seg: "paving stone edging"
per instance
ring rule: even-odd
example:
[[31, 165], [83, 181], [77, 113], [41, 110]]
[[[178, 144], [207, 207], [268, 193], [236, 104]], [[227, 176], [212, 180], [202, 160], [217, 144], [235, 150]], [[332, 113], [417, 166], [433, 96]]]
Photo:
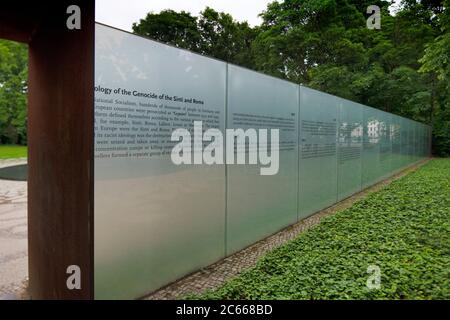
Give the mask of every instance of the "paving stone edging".
[[170, 300], [181, 299], [186, 296], [194, 294], [197, 295], [201, 294], [207, 290], [211, 290], [219, 287], [227, 281], [237, 276], [245, 270], [251, 268], [263, 255], [272, 250], [293, 239], [303, 232], [320, 222], [322, 218], [329, 216], [349, 207], [359, 200], [381, 189], [396, 180], [417, 169], [429, 161], [429, 158], [399, 172], [394, 175], [339, 202], [302, 220], [297, 223], [282, 230], [248, 247], [209, 266], [184, 277], [166, 286], [143, 298], [146, 300]]

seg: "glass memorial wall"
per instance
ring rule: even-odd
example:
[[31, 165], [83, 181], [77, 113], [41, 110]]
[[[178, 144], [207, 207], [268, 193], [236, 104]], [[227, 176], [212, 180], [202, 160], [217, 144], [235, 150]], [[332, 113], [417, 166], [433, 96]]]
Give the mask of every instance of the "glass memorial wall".
[[[414, 121], [279, 79], [166, 45], [97, 23], [95, 43], [95, 192], [94, 233], [95, 295], [97, 299], [138, 298], [270, 235], [373, 184], [430, 155], [430, 127]], [[205, 156], [201, 151], [208, 143], [194, 139], [194, 121], [202, 121], [201, 135], [208, 129], [220, 129], [227, 144], [225, 129], [269, 129], [266, 142], [257, 134], [260, 147], [270, 141], [270, 129], [279, 129], [279, 167], [276, 175], [260, 175], [265, 164], [201, 164]], [[196, 163], [176, 165], [171, 158], [172, 149], [181, 141], [192, 148], [193, 156], [186, 158]], [[239, 149], [233, 140], [236, 157], [245, 154], [246, 163], [258, 152], [256, 140], [244, 140], [245, 149]], [[178, 141], [171, 141], [172, 131], [181, 128], [186, 129]], [[224, 150], [224, 161], [229, 152]]]
[[171, 141], [172, 130], [179, 128], [188, 128], [191, 133], [194, 120], [203, 120], [204, 125], [224, 131], [225, 121], [226, 63], [164, 45], [101, 25], [96, 25], [95, 86], [95, 232], [94, 236], [95, 292], [96, 298], [125, 298], [141, 296], [186, 274], [218, 260], [225, 255], [225, 195], [225, 165], [175, 165], [171, 160], [171, 151], [175, 143]]

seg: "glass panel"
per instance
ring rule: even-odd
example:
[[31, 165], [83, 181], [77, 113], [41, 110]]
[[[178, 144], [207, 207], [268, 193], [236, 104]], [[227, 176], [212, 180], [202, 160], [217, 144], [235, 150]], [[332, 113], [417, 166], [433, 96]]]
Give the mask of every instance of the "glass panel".
[[378, 178], [383, 179], [387, 178], [390, 174], [391, 164], [391, 154], [392, 156], [391, 149], [392, 147], [390, 133], [390, 114], [380, 110], [377, 110], [379, 119], [380, 137], [380, 164]]
[[95, 122], [96, 141], [95, 182], [95, 297], [100, 299], [107, 298], [132, 298], [141, 296], [202, 267], [209, 265], [224, 256], [225, 172], [225, 165], [186, 165], [177, 166], [171, 161], [170, 153], [175, 143], [169, 141], [174, 128], [192, 128], [193, 120], [204, 120], [207, 126], [224, 129], [225, 115], [226, 64], [221, 62], [158, 43], [101, 25], [96, 25], [95, 81], [96, 85]]
[[426, 133], [427, 127], [425, 124], [421, 124], [421, 137], [422, 141], [420, 142], [422, 143], [421, 156], [422, 159], [426, 157], [427, 155], [427, 146]]
[[421, 156], [421, 132], [420, 123], [416, 122], [415, 122], [415, 160], [416, 162], [420, 160]]
[[365, 188], [374, 184], [379, 180], [379, 173], [381, 172], [380, 165], [380, 129], [381, 125], [378, 110], [365, 106], [363, 110], [364, 117], [363, 138], [363, 159], [362, 166], [363, 170], [362, 179], [362, 186]]
[[401, 153], [402, 157], [401, 158], [402, 168], [403, 168], [408, 165], [408, 148], [409, 150], [408, 141], [408, 120], [405, 118], [401, 118], [401, 145]]
[[243, 248], [297, 221], [298, 171], [298, 103], [299, 89], [297, 85], [235, 66], [229, 64], [228, 79], [228, 128], [255, 129], [280, 129], [280, 139], [279, 170], [276, 175], [261, 175], [261, 165], [227, 165], [228, 180], [227, 185], [227, 253], [231, 253]]
[[421, 132], [422, 136], [422, 155], [421, 153], [422, 158], [426, 158], [427, 156], [427, 143], [428, 145], [427, 137], [427, 133], [426, 135], [427, 130], [427, 126], [424, 124], [422, 124]]
[[429, 154], [429, 141], [428, 134], [429, 126], [427, 125], [423, 125], [422, 131], [423, 137], [423, 158], [427, 158]]
[[363, 121], [363, 106], [347, 100], [336, 98], [339, 102], [339, 117], [338, 140], [338, 200], [343, 199], [361, 190], [361, 173], [362, 161], [361, 157], [362, 151]]
[[415, 136], [414, 123], [413, 121], [408, 119], [408, 148], [409, 146], [408, 153], [409, 157], [408, 158], [408, 164], [410, 164], [414, 163], [414, 152]]
[[306, 217], [317, 211], [327, 207], [336, 202], [337, 198], [337, 150], [336, 146], [337, 138], [337, 129], [338, 103], [336, 97], [311, 89], [304, 87], [300, 87], [300, 169], [299, 196], [300, 218]]
[[402, 147], [401, 134], [402, 136], [401, 129], [401, 121], [402, 123], [400, 116], [392, 115], [391, 129], [392, 151], [392, 156], [391, 167], [392, 173], [394, 173], [402, 168], [403, 164], [402, 163], [402, 156], [401, 152]]
[[420, 126], [419, 133], [420, 131], [420, 142], [421, 146], [420, 153], [420, 159], [422, 160], [424, 158], [425, 152], [425, 140], [424, 133], [425, 125], [421, 123]]

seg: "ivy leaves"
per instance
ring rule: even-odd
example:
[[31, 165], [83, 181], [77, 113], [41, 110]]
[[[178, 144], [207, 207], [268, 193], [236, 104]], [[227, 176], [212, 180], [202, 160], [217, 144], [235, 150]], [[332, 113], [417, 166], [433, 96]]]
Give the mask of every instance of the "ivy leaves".
[[[420, 169], [394, 182], [382, 190], [368, 196], [351, 207], [323, 220], [320, 224], [300, 235], [294, 240], [274, 250], [262, 258], [256, 266], [214, 291], [208, 292], [201, 297], [205, 299], [446, 299], [450, 298], [450, 182], [450, 159], [435, 159]], [[381, 289], [369, 289], [366, 284], [369, 275], [367, 271], [369, 265], [379, 266], [381, 273]]]

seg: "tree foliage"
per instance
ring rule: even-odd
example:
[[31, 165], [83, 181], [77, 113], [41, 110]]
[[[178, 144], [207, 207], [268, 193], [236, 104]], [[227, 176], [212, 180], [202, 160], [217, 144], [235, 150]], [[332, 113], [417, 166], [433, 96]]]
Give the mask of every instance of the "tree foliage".
[[197, 18], [184, 11], [179, 12], [179, 13], [172, 10], [164, 10], [158, 14], [148, 13], [145, 19], [141, 19], [138, 24], [134, 23], [132, 28], [134, 33], [154, 39], [177, 47], [195, 51], [199, 51], [199, 43], [201, 38], [197, 24]]
[[247, 67], [255, 67], [252, 60], [251, 46], [256, 35], [257, 31], [249, 26], [246, 22], [236, 22], [231, 15], [224, 13], [220, 13], [211, 8], [207, 7], [198, 17], [194, 17], [189, 13], [183, 11], [178, 13], [172, 10], [166, 10], [162, 11], [158, 14], [150, 13], [138, 23], [133, 23], [133, 29], [134, 33], [152, 38], [156, 40], [182, 48], [188, 49], [198, 53], [206, 55]]
[[[230, 15], [207, 8], [197, 18], [190, 16], [186, 29], [197, 35], [195, 39], [194, 51], [263, 72], [400, 115], [433, 125], [435, 152], [440, 155], [450, 155], [449, 112], [450, 107], [449, 66], [450, 43], [449, 26], [449, 0], [403, 0], [400, 9], [393, 15], [389, 9], [393, 1], [377, 0], [285, 0], [271, 2], [261, 15], [263, 22], [260, 27], [250, 28], [247, 24], [234, 21]], [[156, 33], [150, 30], [160, 29], [164, 30], [170, 26], [158, 27], [161, 17], [172, 16], [167, 22], [186, 16], [185, 12], [164, 11], [159, 14], [152, 14], [134, 26], [135, 33], [147, 35], [164, 42], [180, 46], [180, 42], [167, 39], [166, 32]], [[366, 26], [367, 15], [366, 10], [369, 5], [378, 5], [381, 9], [381, 30], [369, 30]]]
[[[403, 116], [433, 125], [433, 142], [435, 154], [450, 155], [450, 0], [402, 0], [401, 5], [394, 15], [388, 10], [393, 1], [379, 0], [282, 0], [269, 3], [265, 11], [260, 14], [263, 20], [261, 26], [251, 27], [245, 22], [238, 22], [230, 15], [207, 7], [196, 17], [185, 11], [164, 10], [159, 13], [149, 13], [132, 27], [135, 33], [169, 44], [279, 77]], [[25, 101], [26, 81], [26, 49], [21, 45], [0, 41], [0, 138], [2, 143], [26, 143], [26, 118]], [[366, 26], [367, 15], [366, 10], [369, 5], [378, 5], [381, 9], [381, 30], [369, 30]]]
[[26, 144], [27, 137], [26, 133], [27, 119], [26, 96], [28, 73], [28, 67], [27, 50], [25, 46], [20, 44], [4, 40], [0, 40], [0, 144]]

